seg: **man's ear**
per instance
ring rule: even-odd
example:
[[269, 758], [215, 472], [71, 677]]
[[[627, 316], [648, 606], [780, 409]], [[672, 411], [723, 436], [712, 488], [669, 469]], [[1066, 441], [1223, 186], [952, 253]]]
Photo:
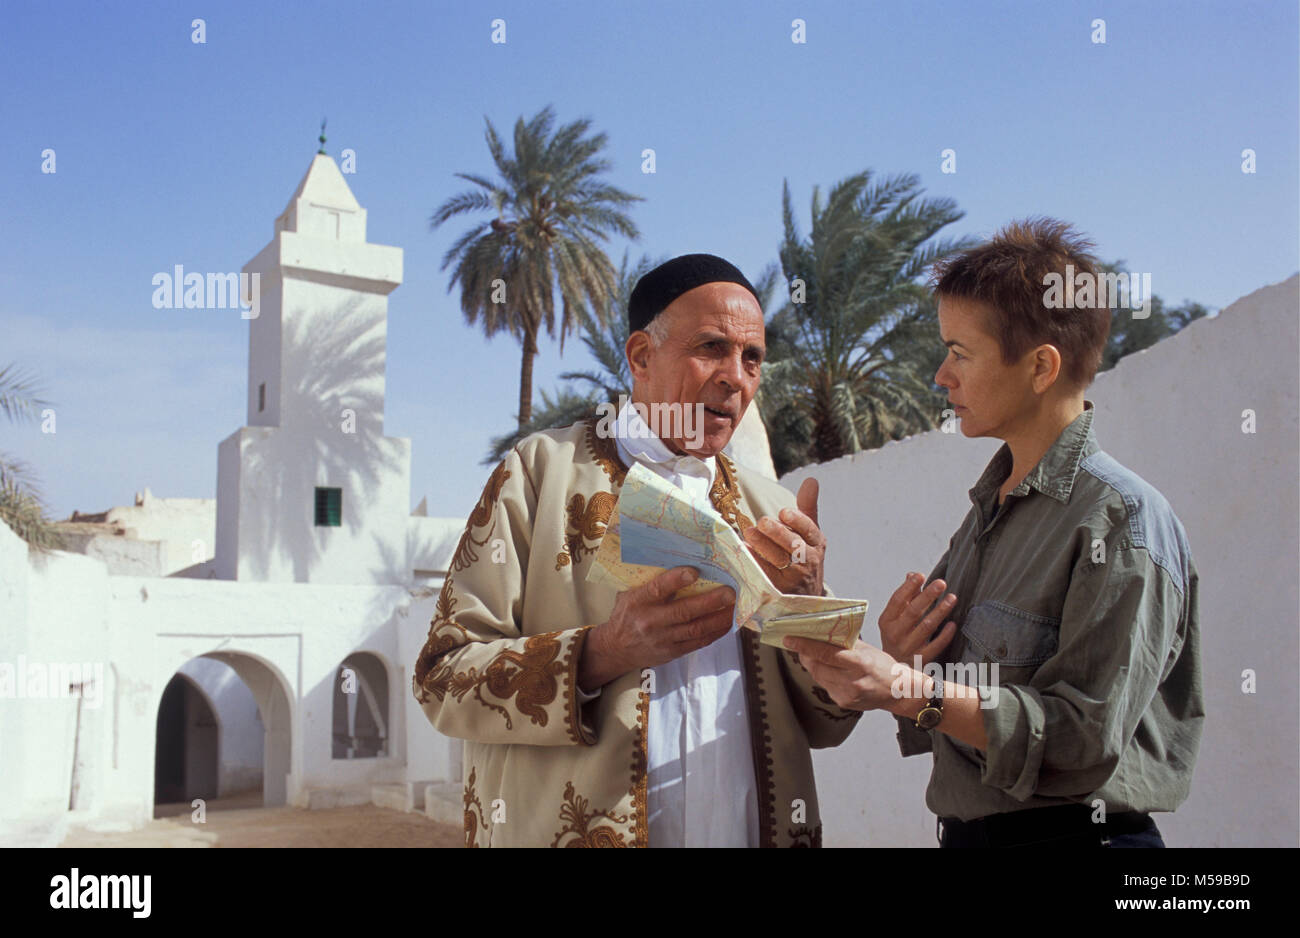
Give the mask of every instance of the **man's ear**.
[[633, 378], [644, 378], [648, 367], [648, 360], [652, 346], [652, 341], [648, 333], [639, 330], [631, 333], [625, 345], [625, 352]]

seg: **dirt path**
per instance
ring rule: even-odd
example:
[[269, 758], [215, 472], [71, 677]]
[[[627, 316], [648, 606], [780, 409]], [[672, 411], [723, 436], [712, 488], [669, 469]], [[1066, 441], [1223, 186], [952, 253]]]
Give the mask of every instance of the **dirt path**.
[[192, 823], [190, 805], [160, 806], [156, 818], [139, 831], [120, 831], [73, 828], [60, 846], [69, 847], [463, 847], [463, 832], [455, 827], [431, 821], [423, 815], [367, 805], [313, 811], [289, 807], [272, 808], [225, 806], [214, 808], [215, 802], [209, 804], [205, 823]]

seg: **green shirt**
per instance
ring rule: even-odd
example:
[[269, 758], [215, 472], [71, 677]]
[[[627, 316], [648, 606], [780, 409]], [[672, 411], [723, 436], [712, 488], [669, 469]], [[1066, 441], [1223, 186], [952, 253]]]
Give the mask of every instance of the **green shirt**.
[[1085, 401], [1085, 411], [1069, 425], [1027, 477], [998, 506], [998, 491], [1013, 466], [1009, 446], [1002, 446], [970, 493], [973, 506], [930, 577], [942, 577], [958, 600], [950, 616], [961, 628], [941, 657], [946, 679], [978, 688], [989, 749], [983, 753], [937, 730], [919, 731], [912, 720], [900, 718], [899, 743], [904, 756], [932, 750], [934, 762], [926, 803], [935, 814], [966, 820], [1019, 810], [1102, 799], [1106, 811], [1172, 811], [1186, 798], [1204, 721], [1197, 604], [1198, 577], [1182, 526], [1164, 496], [1100, 449], [1092, 432], [1093, 404]]

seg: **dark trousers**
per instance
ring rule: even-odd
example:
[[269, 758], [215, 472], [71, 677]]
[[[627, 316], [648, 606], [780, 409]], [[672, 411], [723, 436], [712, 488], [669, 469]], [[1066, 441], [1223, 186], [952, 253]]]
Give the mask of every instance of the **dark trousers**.
[[1108, 815], [1105, 823], [1093, 823], [1092, 809], [1085, 805], [1065, 805], [993, 815], [965, 822], [952, 818], [937, 818], [936, 830], [940, 846], [946, 848], [978, 847], [1077, 848], [1164, 848], [1165, 844], [1153, 820], [1146, 814], [1131, 812]]

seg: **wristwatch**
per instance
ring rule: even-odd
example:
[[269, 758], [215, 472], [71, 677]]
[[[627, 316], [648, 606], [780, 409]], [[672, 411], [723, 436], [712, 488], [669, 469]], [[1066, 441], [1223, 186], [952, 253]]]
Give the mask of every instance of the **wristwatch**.
[[938, 726], [943, 717], [942, 696], [942, 683], [935, 680], [933, 692], [928, 701], [918, 714], [915, 720], [915, 726], [922, 730], [931, 730]]

